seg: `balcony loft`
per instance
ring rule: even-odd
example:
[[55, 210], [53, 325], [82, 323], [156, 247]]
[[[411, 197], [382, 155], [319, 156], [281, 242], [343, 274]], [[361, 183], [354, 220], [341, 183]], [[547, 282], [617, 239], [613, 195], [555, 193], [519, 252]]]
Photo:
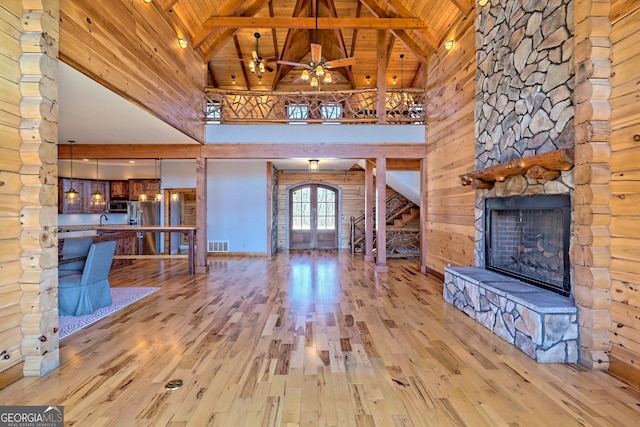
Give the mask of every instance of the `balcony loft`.
[[382, 124], [403, 125], [412, 124], [425, 125], [425, 90], [408, 88], [385, 91], [384, 114], [378, 114], [379, 93], [377, 89], [326, 91], [259, 91], [225, 90], [206, 88], [206, 124], [320, 124], [324, 123], [341, 124]]

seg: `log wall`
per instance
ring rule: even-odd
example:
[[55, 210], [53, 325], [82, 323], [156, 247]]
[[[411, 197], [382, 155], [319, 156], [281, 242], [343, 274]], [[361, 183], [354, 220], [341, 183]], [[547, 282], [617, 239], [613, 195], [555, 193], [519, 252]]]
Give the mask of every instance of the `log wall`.
[[277, 202], [277, 240], [278, 250], [289, 249], [287, 226], [287, 192], [290, 187], [303, 183], [324, 183], [339, 187], [342, 191], [340, 218], [340, 234], [338, 238], [340, 248], [348, 249], [350, 244], [350, 217], [358, 217], [364, 213], [365, 199], [365, 178], [364, 171], [346, 171], [340, 174], [316, 173], [286, 173], [278, 171], [277, 183], [278, 187]]
[[474, 169], [475, 155], [474, 90], [476, 65], [475, 54], [475, 9], [446, 39], [453, 38], [456, 42], [451, 52], [442, 48], [430, 61], [427, 73], [426, 99], [427, 145], [426, 170], [427, 206], [425, 230], [426, 258], [426, 271], [443, 277], [446, 265], [474, 265], [474, 226], [475, 192], [471, 187], [460, 185], [459, 175]]
[[54, 0], [42, 2], [14, 0], [0, 4], [0, 173], [0, 302], [0, 388], [24, 375], [35, 376], [43, 375], [59, 365], [57, 329], [57, 182], [57, 102], [56, 66], [58, 50], [58, 2]]
[[[21, 140], [19, 131], [20, 121], [20, 75], [18, 62], [21, 54], [20, 46], [22, 6], [20, 1], [0, 5], [0, 183], [0, 258], [0, 342], [0, 373], [0, 387], [22, 376], [22, 365], [24, 360], [20, 348], [22, 336], [20, 329], [22, 315], [20, 300], [22, 294], [19, 281], [21, 273], [19, 243], [20, 231], [20, 205], [19, 201], [20, 181], [19, 171], [22, 164], [19, 151]], [[8, 360], [3, 357], [9, 355]]]
[[611, 80], [611, 181], [609, 185], [611, 190], [610, 211], [611, 251], [611, 336], [610, 371], [635, 385], [640, 385], [640, 279], [640, 185], [640, 80], [638, 66], [640, 59], [640, 2], [624, 0], [612, 0], [609, 16], [611, 23], [611, 57], [613, 69]]
[[85, 0], [60, 0], [60, 36], [61, 42], [60, 59], [116, 93], [147, 110], [169, 124], [200, 142], [204, 142], [203, 112], [205, 99], [204, 91], [206, 72], [202, 59], [190, 46], [182, 50], [177, 43], [178, 36], [182, 35], [179, 29], [175, 27], [162, 9], [162, 2], [150, 2], [123, 0], [97, 1]]

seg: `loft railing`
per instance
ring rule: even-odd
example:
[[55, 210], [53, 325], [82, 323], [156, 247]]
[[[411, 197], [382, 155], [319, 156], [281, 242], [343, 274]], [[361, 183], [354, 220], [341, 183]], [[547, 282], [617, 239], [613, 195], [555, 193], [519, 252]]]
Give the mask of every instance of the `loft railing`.
[[[357, 90], [292, 92], [240, 91], [222, 90], [209, 88], [205, 90], [207, 102], [205, 114], [207, 123], [216, 124], [253, 123], [339, 123], [347, 124], [376, 123], [382, 121], [377, 113], [378, 93], [376, 89]], [[386, 124], [425, 124], [425, 101], [424, 90], [407, 88], [386, 91]]]

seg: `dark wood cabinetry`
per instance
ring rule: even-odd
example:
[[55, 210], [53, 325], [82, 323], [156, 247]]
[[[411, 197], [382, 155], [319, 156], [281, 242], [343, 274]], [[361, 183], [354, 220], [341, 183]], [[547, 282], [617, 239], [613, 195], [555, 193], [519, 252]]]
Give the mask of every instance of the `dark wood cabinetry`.
[[[58, 205], [59, 213], [67, 214], [78, 213], [103, 213], [107, 212], [107, 205], [106, 204], [96, 206], [91, 204], [91, 194], [97, 190], [101, 192], [106, 200], [110, 198], [109, 191], [110, 189], [108, 181], [101, 181], [81, 179], [59, 178], [59, 201]], [[72, 203], [65, 197], [65, 193], [72, 187], [77, 193], [77, 199]]]
[[110, 193], [111, 195], [110, 200], [129, 200], [129, 180], [118, 180], [116, 181], [110, 181]]
[[[91, 204], [91, 196], [94, 191], [98, 190], [104, 195], [105, 201], [114, 200], [139, 200], [141, 194], [145, 194], [149, 201], [153, 201], [160, 190], [160, 180], [154, 179], [139, 179], [106, 181], [100, 180], [59, 178], [59, 204], [58, 202], [59, 213], [66, 214], [99, 213], [106, 213], [108, 210], [108, 202], [103, 205], [95, 206]], [[78, 195], [77, 200], [72, 204], [65, 197], [65, 193], [72, 187], [77, 191]]]
[[144, 193], [149, 201], [153, 200], [160, 189], [160, 181], [155, 179], [129, 179], [129, 200], [140, 200], [140, 195]]

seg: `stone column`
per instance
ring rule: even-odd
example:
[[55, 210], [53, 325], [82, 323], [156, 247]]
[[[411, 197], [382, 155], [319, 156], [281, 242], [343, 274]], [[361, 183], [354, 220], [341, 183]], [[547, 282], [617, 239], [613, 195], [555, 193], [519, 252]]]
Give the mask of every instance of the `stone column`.
[[22, 319], [21, 323], [22, 339], [22, 352], [25, 359], [24, 376], [42, 376], [59, 366], [57, 291], [57, 132], [58, 115], [57, 106], [58, 91], [57, 82], [59, 23], [59, 4], [57, 0], [45, 1], [23, 0], [23, 31], [20, 39], [21, 55], [19, 61], [21, 102], [20, 107], [21, 164], [20, 173], [21, 187], [20, 191], [21, 219], [20, 245], [21, 249], [20, 263], [23, 272], [20, 279]]
[[591, 369], [607, 370], [609, 366], [609, 352], [611, 344], [609, 333], [611, 323], [610, 300], [611, 275], [610, 271], [611, 257], [609, 247], [611, 236], [609, 229], [610, 215], [609, 203], [611, 198], [609, 183], [611, 176], [609, 162], [611, 151], [609, 142], [611, 131], [610, 123], [611, 111], [609, 100], [611, 89], [609, 79], [612, 68], [609, 58], [611, 45], [609, 37], [611, 28], [609, 18], [610, 0], [575, 0], [575, 54], [576, 86], [573, 99], [576, 105], [575, 188], [574, 225], [571, 257], [575, 273], [575, 299], [579, 312], [581, 363]]

